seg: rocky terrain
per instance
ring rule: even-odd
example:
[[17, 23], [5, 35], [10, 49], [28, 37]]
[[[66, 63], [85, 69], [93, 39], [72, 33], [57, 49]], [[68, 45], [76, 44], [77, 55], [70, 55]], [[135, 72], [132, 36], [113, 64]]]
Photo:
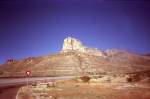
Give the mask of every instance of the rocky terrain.
[[87, 83], [83, 82], [81, 79], [73, 78], [75, 79], [65, 80], [55, 81], [54, 83], [50, 82], [44, 83], [38, 83], [35, 85], [30, 85], [29, 87], [25, 86], [21, 87], [19, 91], [18, 90], [18, 95], [17, 99], [149, 99], [150, 97], [150, 87], [148, 86], [142, 86], [138, 84], [132, 83], [100, 83], [98, 79], [92, 79], [96, 81], [98, 82], [93, 82], [91, 78], [91, 80]]
[[0, 65], [0, 77], [22, 77], [26, 76], [26, 71], [31, 71], [31, 76], [67, 76], [88, 75], [97, 75], [104, 76], [106, 77], [106, 81], [111, 81], [111, 79], [118, 81], [118, 79], [125, 78], [120, 81], [144, 81], [150, 81], [150, 57], [148, 53], [148, 55], [144, 55], [135, 53], [133, 53], [123, 50], [112, 49], [104, 51], [92, 48], [85, 47], [82, 43], [82, 42], [74, 38], [69, 37], [64, 40], [63, 47], [61, 51], [55, 54], [46, 56], [36, 57], [30, 57], [20, 60], [8, 59], [5, 63]]

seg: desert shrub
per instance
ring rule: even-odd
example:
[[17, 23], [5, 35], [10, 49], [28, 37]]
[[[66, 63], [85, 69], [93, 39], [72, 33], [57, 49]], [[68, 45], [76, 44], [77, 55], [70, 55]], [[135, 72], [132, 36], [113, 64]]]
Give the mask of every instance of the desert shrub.
[[141, 80], [142, 79], [142, 75], [138, 74], [134, 74], [130, 75], [130, 77], [126, 78], [127, 82], [136, 82]]
[[3, 75], [3, 71], [0, 71], [0, 75]]
[[56, 87], [55, 83], [53, 82], [51, 83], [47, 83], [47, 88]]
[[132, 78], [126, 78], [127, 82], [132, 82], [133, 81]]
[[36, 82], [32, 82], [31, 85], [33, 86], [37, 86], [37, 83]]
[[89, 82], [91, 78], [88, 76], [83, 76], [79, 78], [84, 82]]

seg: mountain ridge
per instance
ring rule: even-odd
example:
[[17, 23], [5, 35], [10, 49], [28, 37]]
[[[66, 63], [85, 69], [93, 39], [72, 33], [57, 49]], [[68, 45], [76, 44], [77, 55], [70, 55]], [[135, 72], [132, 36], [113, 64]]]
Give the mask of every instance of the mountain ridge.
[[69, 41], [67, 37], [65, 42], [65, 39], [64, 42], [63, 47], [61, 51], [55, 54], [45, 56], [35, 57], [31, 57], [25, 58], [21, 60], [16, 60], [10, 59], [3, 64], [1, 64], [0, 73], [0, 77], [25, 77], [26, 75], [26, 71], [30, 70], [31, 72], [31, 76], [35, 77], [44, 76], [65, 76], [86, 75], [119, 75], [117, 76], [124, 75], [131, 75], [135, 74], [141, 76], [146, 75], [146, 77], [149, 76], [150, 72], [150, 58], [149, 56], [132, 53], [122, 50], [108, 50], [104, 51], [91, 48], [87, 50], [87, 47], [84, 47], [80, 40], [75, 41], [73, 41], [77, 39], [73, 38], [73, 40], [70, 36]]

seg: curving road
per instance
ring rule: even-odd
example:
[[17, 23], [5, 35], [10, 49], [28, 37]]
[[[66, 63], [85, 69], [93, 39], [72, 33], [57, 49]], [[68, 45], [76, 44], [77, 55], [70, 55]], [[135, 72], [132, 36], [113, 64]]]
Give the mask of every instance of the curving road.
[[64, 79], [69, 79], [75, 77], [73, 76], [67, 76], [65, 77], [39, 77], [25, 78], [1, 78], [0, 81], [0, 99], [15, 99], [17, 92], [21, 86], [25, 85], [27, 84], [27, 80], [30, 82], [28, 83], [35, 82], [43, 82], [43, 81], [45, 82], [57, 80]]

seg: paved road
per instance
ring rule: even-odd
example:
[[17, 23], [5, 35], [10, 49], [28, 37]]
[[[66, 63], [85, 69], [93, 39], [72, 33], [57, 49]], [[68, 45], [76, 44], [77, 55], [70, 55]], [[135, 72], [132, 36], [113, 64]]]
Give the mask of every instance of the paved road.
[[72, 76], [68, 76], [66, 77], [41, 77], [27, 78], [4, 78], [0, 79], [0, 99], [15, 99], [17, 92], [21, 86], [26, 85], [28, 79], [29, 83], [33, 82], [37, 82], [44, 81], [44, 82], [63, 79], [69, 79], [74, 77]]
[[45, 81], [45, 82], [54, 80], [67, 79], [73, 78], [75, 76], [65, 76], [63, 77], [39, 77], [25, 78], [4, 78], [0, 79], [0, 87], [8, 86], [13, 85], [19, 85], [26, 84], [28, 79], [29, 82], [36, 82]]

